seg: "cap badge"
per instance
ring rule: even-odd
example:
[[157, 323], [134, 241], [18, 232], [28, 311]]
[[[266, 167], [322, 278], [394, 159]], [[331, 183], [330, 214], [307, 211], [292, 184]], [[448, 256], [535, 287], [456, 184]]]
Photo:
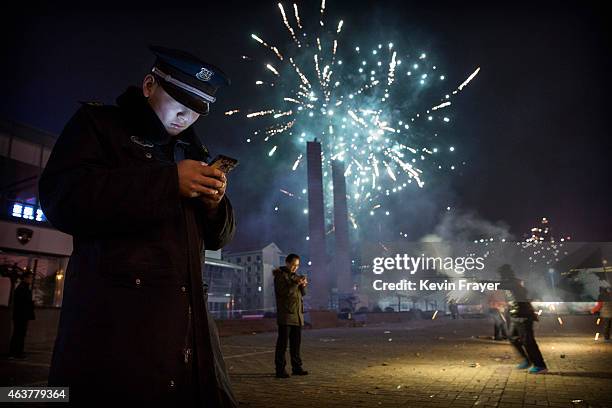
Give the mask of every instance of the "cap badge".
[[197, 78], [202, 81], [209, 81], [213, 74], [213, 71], [210, 70], [203, 67], [202, 67], [200, 71], [196, 75]]

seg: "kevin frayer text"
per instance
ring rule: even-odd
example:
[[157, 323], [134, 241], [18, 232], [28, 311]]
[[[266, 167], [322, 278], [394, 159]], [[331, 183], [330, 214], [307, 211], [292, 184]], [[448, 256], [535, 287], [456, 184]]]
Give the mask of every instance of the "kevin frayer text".
[[454, 282], [449, 282], [447, 279], [442, 282], [435, 282], [427, 279], [423, 279], [416, 281], [403, 279], [397, 282], [386, 282], [382, 280], [373, 280], [373, 286], [374, 290], [381, 291], [445, 291], [459, 290], [476, 291], [482, 292], [498, 290], [499, 288], [500, 282], [476, 282], [465, 279], [460, 279]]

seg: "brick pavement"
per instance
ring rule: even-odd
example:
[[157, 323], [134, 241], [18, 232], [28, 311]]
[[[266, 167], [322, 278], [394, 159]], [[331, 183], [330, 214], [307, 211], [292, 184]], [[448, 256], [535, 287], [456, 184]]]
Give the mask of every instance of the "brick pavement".
[[[569, 327], [540, 330], [538, 340], [550, 372], [544, 375], [532, 375], [513, 369], [518, 360], [507, 342], [497, 342], [483, 338], [492, 331], [492, 323], [487, 320], [449, 320], [443, 318], [433, 321], [428, 320], [396, 324], [383, 324], [358, 328], [337, 328], [304, 331], [302, 353], [305, 367], [312, 375], [276, 380], [273, 368], [275, 333], [263, 333], [222, 338], [223, 349], [237, 396], [244, 407], [474, 407], [612, 407], [612, 349], [612, 345], [593, 340], [593, 333], [587, 329], [573, 330]], [[25, 361], [2, 361], [2, 384], [44, 385], [50, 357], [50, 344], [30, 346], [31, 357]]]
[[[304, 332], [303, 345], [304, 367], [312, 373], [308, 376], [277, 379], [273, 377], [273, 347], [276, 334], [270, 333], [224, 339], [234, 386], [240, 402], [250, 407], [471, 407], [612, 407], [612, 345], [594, 341], [591, 332], [572, 333], [561, 329], [539, 336], [539, 342], [550, 372], [544, 375], [534, 375], [514, 369], [518, 359], [508, 343], [479, 338], [490, 334], [493, 325], [487, 320], [441, 320], [422, 321], [420, 329], [413, 324], [385, 324], [372, 327], [312, 330]], [[260, 347], [247, 356], [232, 359], [231, 354], [244, 354], [253, 346]]]

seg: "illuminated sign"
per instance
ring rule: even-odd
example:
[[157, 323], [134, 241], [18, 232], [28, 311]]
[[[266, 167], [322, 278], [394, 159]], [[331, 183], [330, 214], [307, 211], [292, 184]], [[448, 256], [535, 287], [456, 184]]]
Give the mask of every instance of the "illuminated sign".
[[33, 220], [41, 222], [46, 220], [45, 219], [44, 215], [41, 208], [37, 209], [33, 206], [25, 204], [14, 203], [12, 209], [12, 213], [10, 214], [14, 217], [29, 220]]

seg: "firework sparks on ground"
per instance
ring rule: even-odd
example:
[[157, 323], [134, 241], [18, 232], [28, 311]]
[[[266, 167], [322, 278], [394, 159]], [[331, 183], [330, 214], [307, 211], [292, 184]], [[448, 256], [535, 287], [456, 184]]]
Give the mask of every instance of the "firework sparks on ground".
[[[319, 24], [309, 24], [301, 18], [297, 4], [286, 8], [278, 2], [280, 20], [288, 36], [286, 50], [269, 42], [263, 34], [251, 34], [251, 38], [265, 49], [263, 76], [256, 84], [273, 86], [278, 95], [275, 102], [256, 109], [234, 109], [225, 113], [229, 116], [241, 113], [251, 120], [266, 121], [246, 142], [261, 141], [274, 145], [267, 150], [270, 157], [294, 154], [295, 149], [284, 149], [297, 146], [300, 153], [290, 161], [292, 172], [306, 164], [302, 157], [306, 141], [316, 139], [321, 142], [324, 168], [329, 168], [334, 160], [344, 162], [351, 223], [356, 228], [356, 213], [364, 208], [371, 215], [378, 213], [389, 215], [388, 209], [384, 209], [385, 197], [402, 191], [412, 185], [424, 187], [429, 170], [454, 170], [456, 165], [445, 156], [455, 151], [455, 146], [444, 146], [444, 142], [438, 139], [438, 130], [444, 130], [451, 120], [448, 110], [456, 96], [478, 75], [480, 68], [476, 68], [454, 88], [445, 84], [449, 80], [424, 52], [401, 52], [392, 41], [362, 48], [341, 37], [346, 26], [341, 18], [330, 22], [325, 14], [326, 5], [324, 0], [320, 5]], [[421, 102], [418, 96], [430, 87], [440, 93]], [[332, 182], [324, 181], [327, 195], [332, 193]], [[324, 178], [329, 177], [330, 171], [324, 171]]]

